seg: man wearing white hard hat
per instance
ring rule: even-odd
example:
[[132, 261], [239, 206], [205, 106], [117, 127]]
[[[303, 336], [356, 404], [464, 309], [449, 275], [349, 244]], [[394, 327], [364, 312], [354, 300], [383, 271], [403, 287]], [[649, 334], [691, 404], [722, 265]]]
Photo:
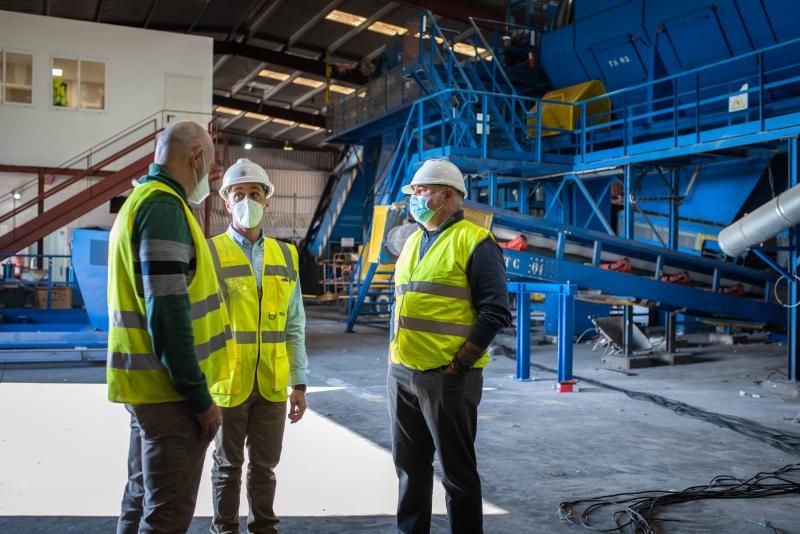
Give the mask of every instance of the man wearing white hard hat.
[[403, 193], [410, 195], [409, 210], [420, 227], [406, 242], [395, 266], [395, 296], [390, 337], [390, 361], [388, 377], [388, 400], [392, 429], [393, 457], [399, 481], [397, 532], [405, 534], [430, 532], [434, 453], [438, 455], [442, 467], [450, 531], [458, 534], [482, 532], [482, 507], [481, 486], [474, 443], [477, 430], [477, 410], [481, 399], [483, 379], [482, 370], [488, 362], [487, 347], [498, 332], [511, 323], [503, 256], [490, 231], [464, 219], [463, 202], [467, 193], [462, 172], [447, 160], [427, 160], [414, 175], [411, 183], [403, 188]]
[[214, 509], [211, 531], [217, 533], [239, 533], [239, 502], [245, 443], [248, 449], [247, 493], [249, 505], [248, 531], [263, 533], [277, 532], [278, 519], [273, 508], [276, 487], [275, 468], [279, 462], [289, 399], [288, 419], [294, 424], [302, 418], [306, 408], [307, 358], [305, 347], [305, 317], [298, 275], [298, 253], [294, 246], [262, 235], [261, 222], [275, 189], [264, 169], [247, 159], [240, 159], [225, 172], [220, 193], [233, 220], [226, 232], [210, 239], [209, 244], [225, 302], [228, 308], [236, 347], [236, 360], [231, 367], [235, 369], [227, 391], [214, 397], [223, 414], [222, 426], [216, 436], [212, 478]]

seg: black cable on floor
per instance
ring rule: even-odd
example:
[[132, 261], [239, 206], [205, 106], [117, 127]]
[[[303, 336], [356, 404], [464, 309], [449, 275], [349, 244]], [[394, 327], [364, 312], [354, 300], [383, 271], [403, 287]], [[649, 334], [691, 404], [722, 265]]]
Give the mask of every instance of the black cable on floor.
[[[573, 526], [577, 517], [582, 527], [600, 532], [613, 532], [637, 534], [655, 534], [654, 522], [681, 521], [677, 519], [655, 518], [656, 512], [667, 506], [698, 500], [756, 498], [768, 497], [800, 493], [800, 463], [785, 466], [773, 472], [762, 472], [745, 481], [728, 475], [717, 476], [706, 485], [691, 487], [677, 492], [653, 490], [615, 494], [563, 502], [558, 506], [557, 517]], [[660, 395], [630, 390], [593, 379], [572, 375], [579, 381], [609, 390], [622, 393], [635, 400], [646, 401], [671, 410], [678, 414], [701, 420], [753, 438], [786, 452], [796, 455], [800, 454], [800, 435], [789, 433], [740, 417], [710, 412]], [[615, 527], [597, 527], [590, 524], [591, 514], [608, 507], [613, 507], [612, 516]], [[556, 370], [532, 362], [530, 367], [557, 375]], [[767, 523], [759, 524], [777, 534], [781, 532]], [[577, 508], [583, 508], [578, 516]], [[516, 357], [506, 354], [511, 360]], [[793, 475], [797, 479], [787, 478]]]
[[[613, 532], [639, 534], [652, 534], [656, 532], [654, 523], [669, 521], [682, 521], [678, 519], [656, 518], [656, 514], [667, 506], [694, 501], [714, 499], [745, 499], [770, 497], [794, 494], [800, 494], [800, 463], [795, 463], [772, 472], [762, 472], [745, 481], [728, 475], [715, 477], [706, 485], [690, 487], [680, 491], [646, 491], [614, 494], [559, 503], [557, 514], [558, 518], [571, 525], [575, 524], [575, 518], [585, 528], [600, 532]], [[610, 507], [614, 526], [596, 526], [592, 524], [591, 514]], [[778, 533], [778, 529], [764, 521], [757, 524]]]

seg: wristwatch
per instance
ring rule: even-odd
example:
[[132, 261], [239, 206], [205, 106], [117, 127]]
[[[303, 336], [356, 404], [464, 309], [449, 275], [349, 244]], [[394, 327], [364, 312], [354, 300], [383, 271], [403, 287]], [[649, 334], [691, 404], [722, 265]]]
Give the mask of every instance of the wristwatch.
[[305, 392], [307, 388], [305, 384], [295, 384], [297, 385], [293, 385], [293, 389], [296, 390]]
[[449, 365], [457, 372], [462, 375], [467, 373], [471, 369], [473, 365], [460, 359], [457, 357], [450, 361]]

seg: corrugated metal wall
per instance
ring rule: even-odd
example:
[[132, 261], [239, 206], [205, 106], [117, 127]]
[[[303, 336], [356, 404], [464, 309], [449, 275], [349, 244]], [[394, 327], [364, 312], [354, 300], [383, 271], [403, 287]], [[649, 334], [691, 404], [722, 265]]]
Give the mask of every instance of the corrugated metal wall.
[[299, 150], [287, 151], [280, 149], [272, 149], [254, 148], [250, 150], [245, 150], [240, 146], [230, 145], [228, 149], [228, 160], [226, 166], [231, 164], [240, 158], [247, 158], [265, 168], [277, 170], [309, 170], [328, 171], [332, 169], [338, 161], [340, 154], [336, 152], [318, 151], [303, 151]]
[[275, 186], [275, 193], [270, 202], [270, 206], [265, 217], [264, 228], [266, 234], [272, 237], [290, 238], [294, 241], [304, 238], [313, 216], [329, 175], [328, 172], [281, 170], [266, 169]]
[[[264, 167], [275, 187], [275, 191], [262, 224], [265, 235], [289, 240], [296, 242], [304, 238], [331, 171], [339, 159], [339, 154], [331, 152], [285, 151], [278, 149], [259, 149], [245, 150], [240, 147], [229, 146], [227, 166], [241, 158], [246, 158]], [[211, 222], [211, 236], [223, 232], [229, 223], [230, 218], [219, 195], [214, 194]], [[202, 221], [202, 210], [197, 210], [198, 220]], [[217, 182], [216, 189], [222, 184]]]

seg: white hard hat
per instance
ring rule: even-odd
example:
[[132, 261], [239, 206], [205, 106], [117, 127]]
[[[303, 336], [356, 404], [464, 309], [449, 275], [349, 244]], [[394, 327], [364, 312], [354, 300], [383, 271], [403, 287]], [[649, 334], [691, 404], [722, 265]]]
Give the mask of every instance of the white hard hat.
[[234, 185], [244, 183], [256, 183], [264, 185], [266, 190], [266, 198], [270, 198], [274, 192], [274, 187], [265, 170], [259, 165], [245, 158], [241, 158], [228, 168], [224, 174], [222, 184], [219, 192], [222, 197], [226, 199], [229, 188]]
[[452, 187], [461, 193], [465, 199], [467, 196], [467, 192], [464, 182], [464, 178], [460, 170], [454, 164], [447, 160], [439, 159], [426, 160], [415, 173], [410, 184], [403, 186], [402, 191], [405, 194], [411, 195], [415, 192], [413, 186], [418, 185], [444, 185]]

